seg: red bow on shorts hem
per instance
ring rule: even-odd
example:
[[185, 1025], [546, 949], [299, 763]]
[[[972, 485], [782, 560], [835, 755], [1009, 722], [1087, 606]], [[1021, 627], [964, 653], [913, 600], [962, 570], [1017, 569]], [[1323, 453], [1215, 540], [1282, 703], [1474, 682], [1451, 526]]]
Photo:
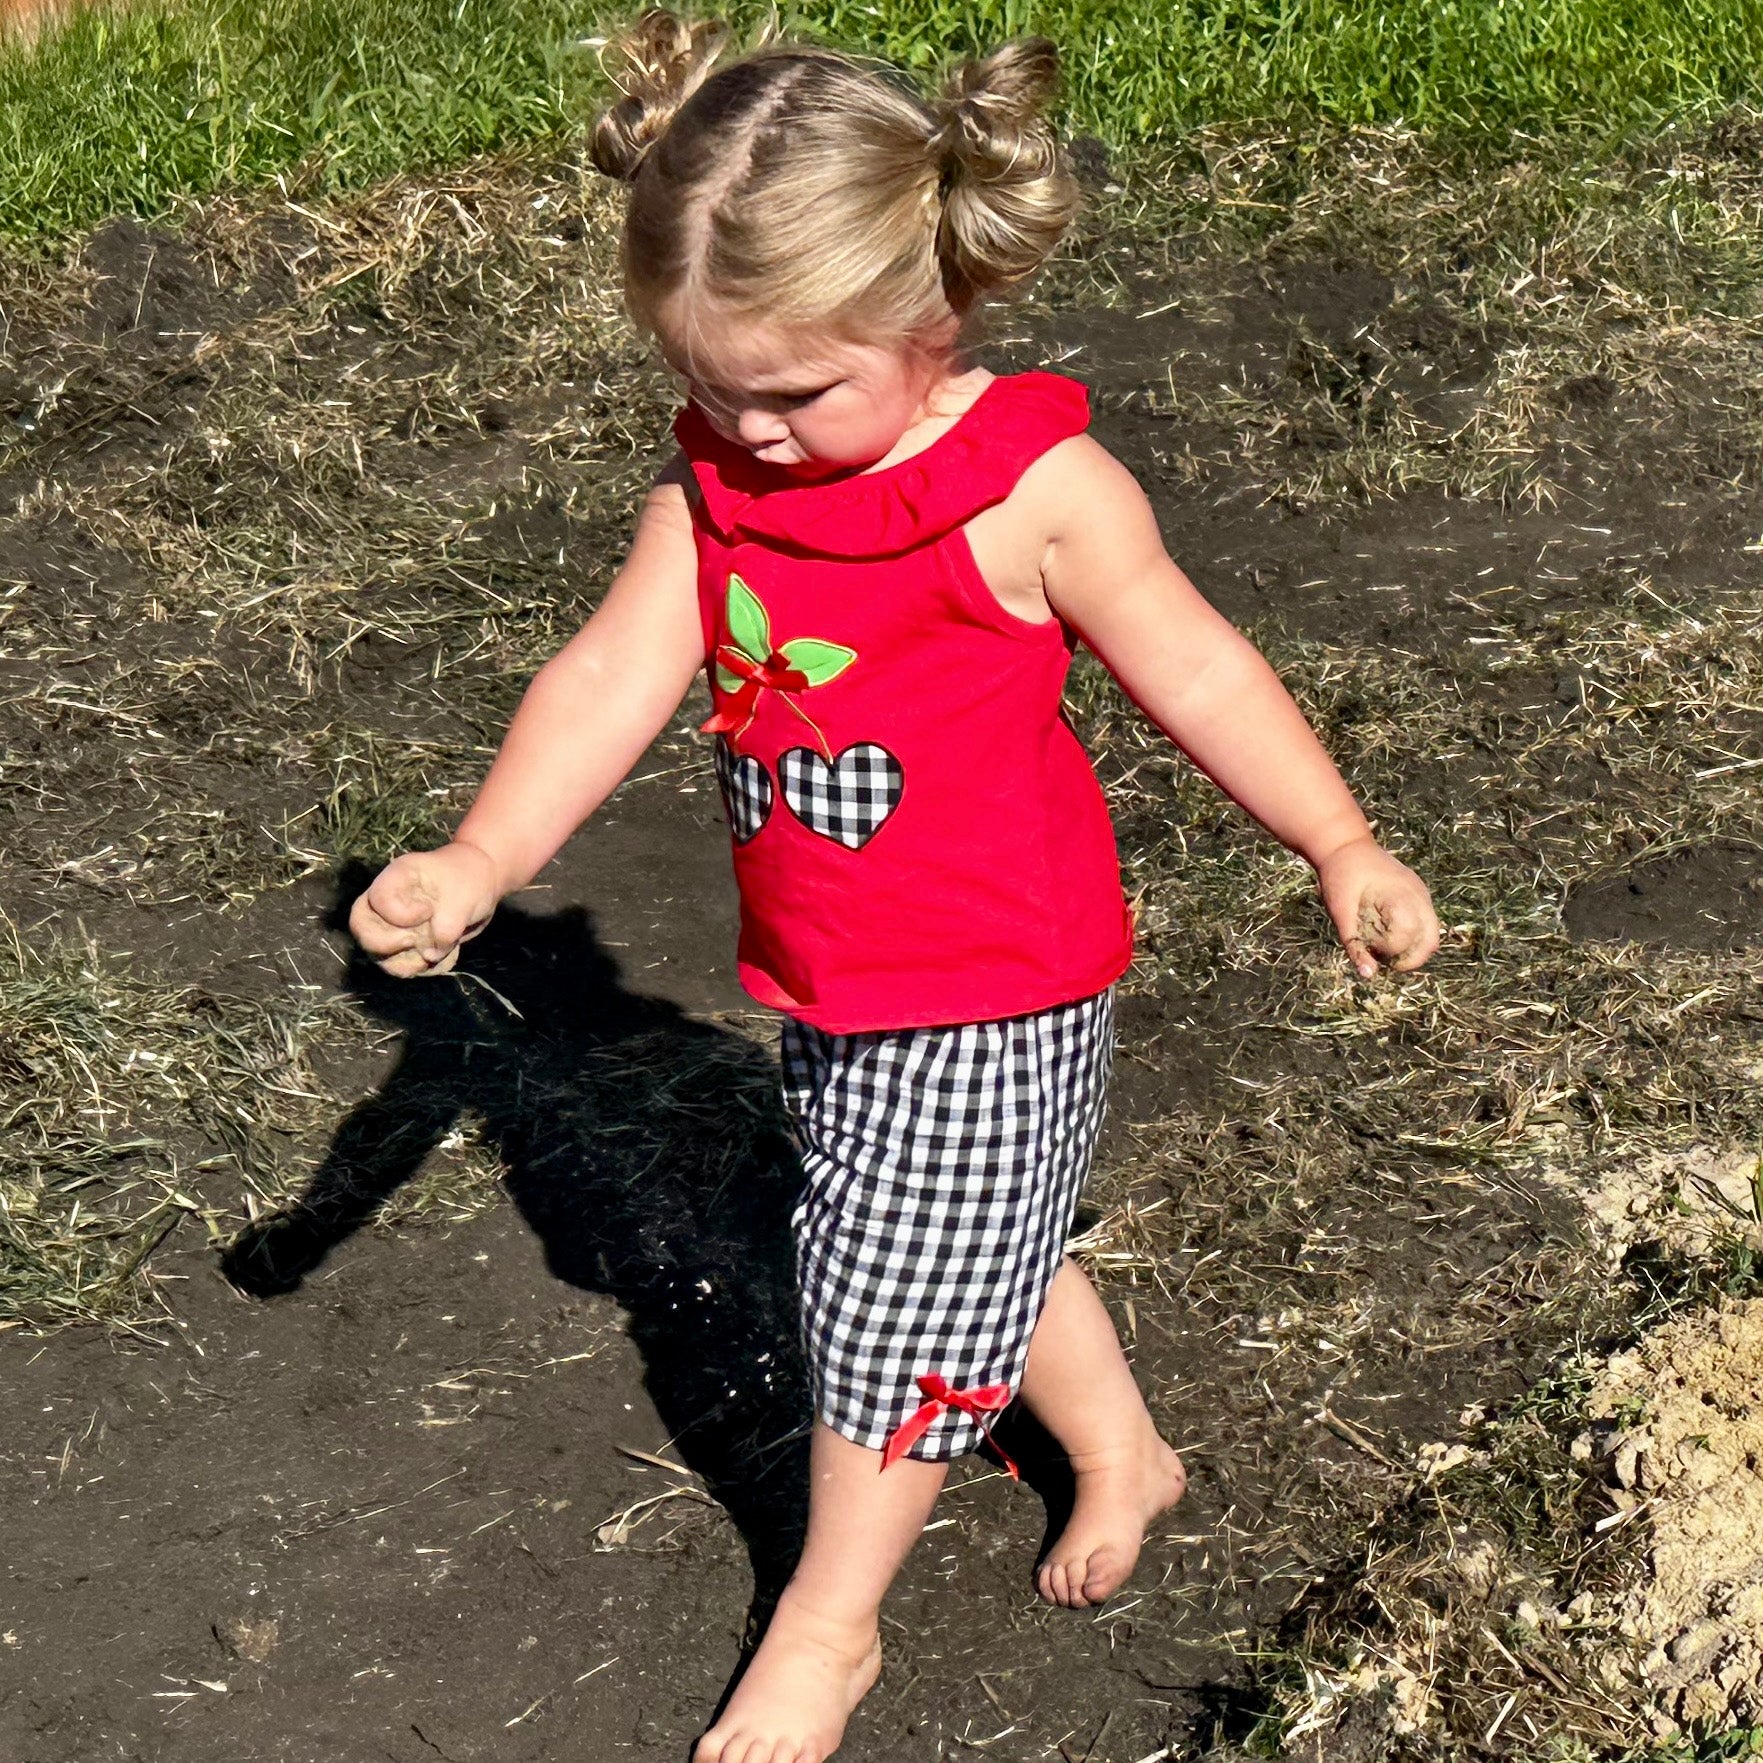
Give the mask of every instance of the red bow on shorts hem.
[[890, 1435], [883, 1450], [882, 1466], [884, 1470], [906, 1453], [943, 1413], [952, 1409], [966, 1414], [974, 1420], [1014, 1481], [1020, 1479], [1017, 1463], [996, 1443], [986, 1417], [1000, 1412], [1010, 1404], [1014, 1393], [1007, 1383], [966, 1390], [954, 1389], [941, 1374], [928, 1374], [915, 1380], [927, 1400]]

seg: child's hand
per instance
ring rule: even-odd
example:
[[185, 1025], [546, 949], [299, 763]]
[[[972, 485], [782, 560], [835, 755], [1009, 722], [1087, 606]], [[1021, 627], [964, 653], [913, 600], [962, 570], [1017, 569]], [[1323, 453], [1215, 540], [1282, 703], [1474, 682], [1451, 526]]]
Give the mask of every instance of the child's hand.
[[495, 866], [489, 855], [475, 846], [456, 842], [436, 851], [405, 853], [383, 869], [352, 909], [348, 926], [361, 947], [389, 974], [398, 977], [441, 975], [455, 967], [460, 944], [484, 929], [499, 902]]
[[1425, 882], [1371, 839], [1363, 837], [1337, 849], [1318, 865], [1317, 872], [1324, 903], [1359, 976], [1373, 978], [1381, 958], [1398, 971], [1410, 971], [1423, 965], [1439, 947], [1439, 924]]

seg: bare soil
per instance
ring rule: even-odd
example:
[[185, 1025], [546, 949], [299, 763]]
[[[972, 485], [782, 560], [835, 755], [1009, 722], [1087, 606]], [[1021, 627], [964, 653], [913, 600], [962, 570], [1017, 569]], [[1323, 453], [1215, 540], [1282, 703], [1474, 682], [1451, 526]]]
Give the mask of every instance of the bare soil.
[[[340, 925], [365, 868], [288, 862], [327, 775], [311, 736], [332, 723], [401, 743], [481, 753], [519, 685], [486, 662], [465, 691], [435, 687], [441, 644], [364, 632], [314, 660], [277, 628], [200, 617], [167, 530], [162, 573], [102, 515], [108, 500], [197, 434], [228, 392], [226, 357], [201, 341], [277, 313], [311, 229], [281, 216], [232, 246], [225, 275], [181, 240], [121, 224], [91, 243], [83, 296], [13, 341], [0, 401], [33, 450], [0, 479], [0, 587], [11, 590], [0, 700], [9, 788], [0, 815], [7, 906], [29, 942], [88, 933], [106, 953], [220, 1011], [302, 987], [343, 998], [370, 1033], [323, 1064], [338, 1106], [306, 1153], [289, 1147], [294, 1203], [206, 1245], [190, 1223], [152, 1257], [157, 1325], [2, 1333], [0, 1757], [33, 1763], [684, 1757], [787, 1569], [802, 1515], [804, 1407], [785, 1231], [794, 1173], [768, 1091], [768, 1029], [731, 980], [733, 907], [710, 767], [676, 730], [600, 818], [470, 951], [462, 981], [399, 986], [350, 959]], [[1051, 1613], [1033, 1600], [1029, 1569], [1063, 1499], [1056, 1463], [1021, 1431], [1028, 1486], [966, 1464], [888, 1610], [888, 1666], [846, 1749], [875, 1762], [961, 1755], [1115, 1763], [1193, 1756], [1243, 1737], [1262, 1707], [1254, 1659], [1351, 1543], [1340, 1528], [1405, 1498], [1417, 1452], [1529, 1389], [1609, 1303], [1566, 1277], [1586, 1262], [1580, 1208], [1553, 1186], [1392, 1127], [1377, 1093], [1422, 1057], [1401, 1026], [1335, 1036], [1278, 959], [1174, 954], [1181, 882], [1154, 869], [1171, 805], [1134, 784], [1135, 750], [1102, 730], [1097, 761], [1117, 795], [1124, 856], [1168, 910], [1126, 992], [1116, 1104], [1089, 1223], [1180, 1216], [1178, 1232], [1094, 1259], [1158, 1416], [1191, 1465], [1191, 1494], [1152, 1540], [1134, 1586], [1097, 1613]], [[1499, 342], [1376, 268], [1319, 259], [1129, 286], [1124, 306], [1030, 309], [992, 355], [1001, 366], [1053, 362], [1089, 380], [1099, 435], [1145, 483], [1175, 555], [1220, 607], [1287, 654], [1330, 647], [1458, 688], [1475, 713], [1447, 750], [1392, 745], [1377, 763], [1409, 829], [1447, 828], [1465, 802], [1508, 803], [1544, 930], [1688, 952], [1754, 950], [1763, 939], [1754, 850], [1722, 837], [1652, 855], [1638, 836], [1564, 853], [1573, 822], [1538, 825], [1501, 719], [1545, 732], [1570, 722], [1597, 690], [1570, 667], [1496, 665], [1517, 632], [1618, 602], [1641, 571], [1661, 601], [1745, 592], [1741, 541], [1763, 530], [1763, 495], [1685, 467], [1687, 414], [1653, 455], [1626, 448], [1625, 392], [1590, 383], [1562, 401], [1559, 448], [1573, 492], [1552, 509], [1417, 486], [1375, 499], [1271, 495], [1265, 454], [1235, 456], [1228, 413], [1208, 433], [1160, 402], [1170, 384], [1272, 387], [1375, 348], [1439, 412], [1474, 401]], [[601, 420], [631, 364], [609, 352], [600, 382], [514, 393], [448, 434], [377, 435], [380, 468], [458, 510], [463, 554], [498, 591], [592, 599], [617, 535], [581, 516], [540, 436]], [[288, 379], [313, 396], [410, 349], [366, 296], [287, 346]], [[1319, 1095], [1351, 1179], [1256, 1187], [1284, 1094]], [[406, 1218], [399, 1199], [456, 1154], [463, 1134], [501, 1165], [503, 1198]], [[1564, 744], [1548, 774], [1559, 799], [1660, 785]], [[61, 351], [87, 370], [37, 430], [45, 366]], [[232, 493], [220, 453], [201, 505], [164, 512], [200, 524]], [[1193, 826], [1196, 863], [1242, 836]], [[195, 810], [211, 817], [202, 867], [187, 855]], [[1277, 444], [1294, 457], [1335, 443], [1299, 429]], [[1461, 975], [1478, 959], [1466, 930], [1443, 963]], [[1290, 935], [1320, 940], [1320, 917], [1298, 902]]]
[[1756, 1474], [1763, 1449], [1763, 1305], [1754, 1299], [1676, 1320], [1611, 1362], [1587, 1406], [1595, 1425], [1579, 1449], [1609, 1459], [1622, 1513], [1648, 1504], [1652, 1518], [1648, 1577], [1622, 1610], [1623, 1626], [1646, 1647], [1641, 1669], [1675, 1724], [1699, 1729], [1756, 1725], [1763, 1716], [1763, 1485]]

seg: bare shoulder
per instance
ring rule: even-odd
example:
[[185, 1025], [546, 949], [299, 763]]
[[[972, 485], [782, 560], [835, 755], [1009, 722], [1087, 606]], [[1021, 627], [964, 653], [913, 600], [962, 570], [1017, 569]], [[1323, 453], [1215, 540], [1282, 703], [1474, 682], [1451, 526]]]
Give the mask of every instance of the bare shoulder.
[[1145, 492], [1127, 468], [1087, 433], [1061, 442], [1031, 464], [1005, 503], [1022, 552], [1034, 556], [1041, 585], [1058, 601], [1057, 588], [1068, 588], [1073, 579], [1100, 581], [1136, 573], [1166, 561], [1160, 530]]
[[1056, 615], [1048, 590], [1061, 575], [1104, 576], [1124, 568], [1140, 568], [1162, 554], [1160, 536], [1148, 502], [1130, 472], [1088, 435], [1077, 435], [1055, 445], [1031, 464], [1003, 501], [981, 512], [968, 524], [967, 535], [982, 576], [1006, 609], [1034, 623]]
[[651, 523], [689, 533], [698, 496], [696, 479], [684, 454], [676, 451], [656, 479], [645, 499], [640, 519], [645, 526]]
[[607, 605], [660, 591], [672, 599], [695, 598], [697, 548], [690, 494], [693, 486], [689, 467], [681, 456], [676, 455], [658, 476], [641, 504], [628, 553], [607, 595]]
[[1017, 519], [1034, 524], [1042, 544], [1057, 545], [1079, 535], [1112, 528], [1125, 536], [1156, 528], [1147, 497], [1131, 472], [1088, 433], [1067, 438], [1039, 457], [1025, 472], [1006, 501]]

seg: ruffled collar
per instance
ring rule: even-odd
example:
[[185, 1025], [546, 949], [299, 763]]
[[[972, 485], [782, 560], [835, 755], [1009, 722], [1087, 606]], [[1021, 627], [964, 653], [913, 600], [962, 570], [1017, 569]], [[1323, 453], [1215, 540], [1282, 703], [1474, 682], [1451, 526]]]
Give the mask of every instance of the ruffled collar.
[[885, 469], [805, 482], [720, 436], [695, 404], [688, 404], [675, 420], [674, 432], [702, 493], [697, 517], [728, 544], [755, 541], [804, 554], [851, 559], [895, 555], [934, 541], [1006, 497], [1031, 463], [1055, 444], [1085, 430], [1088, 422], [1088, 392], [1075, 380], [1042, 371], [995, 377], [954, 425], [922, 451]]

